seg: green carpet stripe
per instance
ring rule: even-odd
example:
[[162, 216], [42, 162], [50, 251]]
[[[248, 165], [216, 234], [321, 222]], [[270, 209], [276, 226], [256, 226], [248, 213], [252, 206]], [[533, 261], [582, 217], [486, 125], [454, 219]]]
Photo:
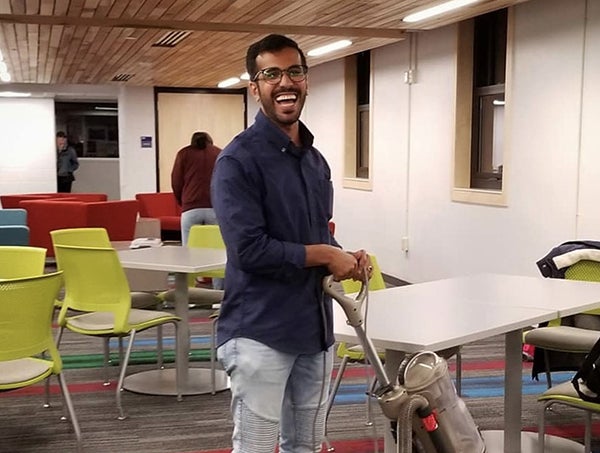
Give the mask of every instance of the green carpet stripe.
[[[98, 368], [103, 366], [103, 354], [81, 354], [77, 355], [62, 355], [64, 369]], [[129, 364], [149, 364], [157, 362], [157, 355], [156, 351], [132, 351]], [[210, 361], [210, 351], [205, 349], [198, 349], [196, 350], [190, 350], [189, 360], [193, 362], [196, 361]], [[175, 360], [175, 354], [173, 350], [163, 351], [163, 361], [166, 363], [173, 363]], [[118, 363], [118, 353], [111, 353], [110, 357], [113, 364]]]

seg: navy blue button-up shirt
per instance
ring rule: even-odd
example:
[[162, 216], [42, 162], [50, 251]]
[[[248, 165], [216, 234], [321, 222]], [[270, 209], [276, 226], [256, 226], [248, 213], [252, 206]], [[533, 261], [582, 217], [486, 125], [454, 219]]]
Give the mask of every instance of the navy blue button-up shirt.
[[300, 136], [303, 147], [296, 147], [288, 136], [259, 110], [253, 125], [234, 138], [217, 159], [211, 185], [212, 203], [216, 213], [227, 251], [225, 294], [219, 317], [217, 339], [219, 346], [234, 337], [251, 338], [283, 352], [312, 354], [323, 350], [333, 344], [331, 300], [322, 294], [321, 281], [328, 271], [323, 267], [304, 268], [306, 256], [304, 244], [328, 244], [339, 246], [329, 232], [328, 223], [332, 216], [333, 192], [329, 166], [318, 150], [312, 146], [313, 136], [304, 124], [300, 123]]

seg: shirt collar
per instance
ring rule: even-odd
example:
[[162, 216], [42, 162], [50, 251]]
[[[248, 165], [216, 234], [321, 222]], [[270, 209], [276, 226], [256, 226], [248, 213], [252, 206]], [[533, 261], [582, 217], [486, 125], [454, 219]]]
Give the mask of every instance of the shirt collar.
[[314, 140], [314, 136], [301, 120], [299, 123], [299, 133], [302, 144], [300, 147], [296, 146], [291, 140], [288, 135], [270, 120], [260, 108], [255, 118], [255, 123], [259, 130], [265, 134], [268, 140], [283, 152], [288, 152], [297, 157], [301, 157], [304, 151], [312, 148]]

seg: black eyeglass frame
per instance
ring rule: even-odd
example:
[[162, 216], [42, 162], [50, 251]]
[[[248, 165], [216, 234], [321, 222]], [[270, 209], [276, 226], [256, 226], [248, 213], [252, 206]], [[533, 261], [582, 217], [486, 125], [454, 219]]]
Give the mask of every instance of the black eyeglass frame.
[[[298, 83], [303, 81], [306, 79], [308, 72], [308, 65], [293, 65], [285, 69], [277, 67], [269, 67], [259, 70], [250, 81], [256, 82], [261, 74], [263, 74], [263, 79], [266, 83], [274, 85], [280, 83], [283, 77], [283, 74], [286, 73], [289, 79], [293, 82]], [[267, 78], [265, 74], [269, 71], [277, 71], [279, 75], [272, 79]], [[289, 72], [295, 69], [301, 69], [301, 78], [298, 78], [298, 76], [294, 76]]]

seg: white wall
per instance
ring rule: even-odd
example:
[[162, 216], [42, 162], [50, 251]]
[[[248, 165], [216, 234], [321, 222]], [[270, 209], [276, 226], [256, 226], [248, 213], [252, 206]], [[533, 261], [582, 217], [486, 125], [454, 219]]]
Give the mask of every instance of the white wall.
[[[133, 199], [136, 193], [157, 192], [155, 119], [154, 98], [154, 92], [152, 87], [123, 87], [119, 94], [119, 134], [121, 199]], [[152, 148], [141, 148], [141, 136], [152, 136]]]
[[56, 175], [54, 105], [52, 99], [38, 99], [30, 98], [22, 99], [0, 98], [0, 123], [2, 130], [0, 134], [0, 147], [2, 155], [2, 162], [0, 166], [0, 194], [5, 194], [29, 192], [51, 192], [56, 191]]
[[[376, 254], [384, 271], [409, 281], [420, 281], [485, 271], [540, 275], [534, 263], [555, 245], [578, 237], [597, 239], [600, 234], [600, 219], [597, 196], [600, 191], [600, 152], [600, 130], [597, 126], [600, 92], [597, 82], [600, 65], [600, 6], [589, 0], [587, 30], [584, 36], [586, 1], [531, 0], [516, 7], [516, 21], [513, 76], [507, 125], [510, 131], [510, 158], [505, 167], [508, 196], [508, 207], [493, 207], [452, 202], [450, 198], [453, 160], [456, 26], [420, 33], [416, 45], [416, 83], [408, 87], [403, 81], [403, 72], [408, 69], [410, 47], [407, 41], [372, 51], [374, 70], [373, 191], [369, 192], [342, 188], [343, 142], [342, 63], [335, 62], [311, 68], [310, 94], [304, 118], [315, 134], [316, 144], [327, 157], [334, 170], [336, 195], [335, 215], [337, 239], [349, 249], [364, 247]], [[401, 252], [401, 239], [404, 235], [409, 237], [409, 253]]]
[[[383, 271], [414, 282], [485, 271], [539, 276], [534, 262], [559, 243], [576, 238], [600, 238], [600, 210], [597, 206], [600, 192], [600, 84], [600, 2], [590, 0], [530, 0], [516, 6], [514, 61], [506, 123], [510, 155], [505, 166], [508, 207], [493, 207], [451, 202], [454, 131], [456, 25], [417, 34], [415, 46], [416, 83], [409, 86], [402, 79], [410, 61], [408, 40], [372, 51], [374, 73], [372, 149], [373, 155], [373, 191], [363, 191], [343, 188], [343, 64], [340, 60], [311, 68], [309, 79], [310, 90], [303, 118], [316, 136], [315, 144], [329, 160], [334, 178], [336, 236], [349, 250], [363, 247], [377, 255]], [[137, 192], [154, 191], [156, 186], [153, 88], [111, 87], [119, 101], [120, 163], [120, 197], [129, 199]], [[48, 100], [31, 100], [45, 111], [37, 121], [29, 112], [14, 123], [6, 123], [19, 112], [10, 100], [0, 102], [0, 124], [15, 134], [0, 133], [2, 152], [28, 152], [32, 157], [18, 180], [2, 164], [1, 192], [23, 192], [24, 183], [34, 191], [54, 189], [54, 146], [41, 152], [37, 132], [53, 137], [53, 113]], [[153, 136], [153, 148], [147, 150], [139, 145], [141, 135]], [[251, 125], [257, 108], [250, 96], [248, 100], [248, 121]], [[400, 250], [403, 236], [409, 237], [409, 253]], [[21, 133], [19, 140], [6, 138]]]

